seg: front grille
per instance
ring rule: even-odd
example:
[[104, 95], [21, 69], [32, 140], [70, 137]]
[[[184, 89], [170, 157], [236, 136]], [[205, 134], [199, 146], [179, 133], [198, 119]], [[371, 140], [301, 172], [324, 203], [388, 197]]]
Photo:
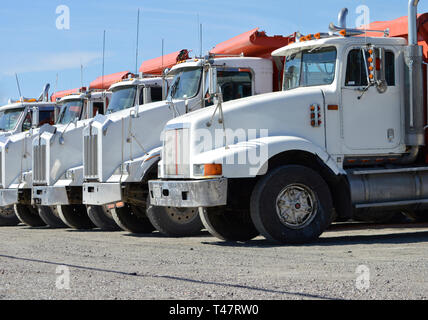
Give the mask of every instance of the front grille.
[[165, 131], [165, 136], [163, 156], [163, 161], [165, 168], [165, 173], [169, 176], [185, 176], [190, 174], [190, 170], [189, 159], [190, 155], [189, 144], [189, 129], [176, 129], [172, 130]]
[[84, 174], [86, 179], [97, 179], [98, 177], [98, 135], [89, 135], [84, 137]]
[[46, 171], [46, 145], [37, 145], [33, 146], [33, 179], [35, 184], [46, 184], [47, 182]]

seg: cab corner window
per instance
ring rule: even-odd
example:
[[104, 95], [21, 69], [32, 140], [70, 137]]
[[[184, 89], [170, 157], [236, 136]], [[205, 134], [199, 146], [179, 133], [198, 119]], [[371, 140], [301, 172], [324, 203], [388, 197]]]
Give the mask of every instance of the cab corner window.
[[[219, 70], [217, 74], [218, 84], [220, 86], [223, 97], [224, 102], [243, 98], [248, 97], [252, 95], [252, 73], [249, 71], [221, 71]], [[208, 106], [213, 104], [213, 100], [209, 99], [206, 104]], [[205, 87], [208, 88], [208, 85]]]

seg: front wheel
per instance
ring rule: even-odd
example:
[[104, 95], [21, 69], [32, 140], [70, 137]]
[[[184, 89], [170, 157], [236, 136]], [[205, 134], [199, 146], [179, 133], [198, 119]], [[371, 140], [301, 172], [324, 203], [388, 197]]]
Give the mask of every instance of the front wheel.
[[8, 227], [17, 226], [20, 222], [13, 209], [13, 207], [6, 207], [4, 208], [0, 208], [0, 226], [4, 227]]
[[95, 228], [95, 226], [89, 218], [87, 214], [87, 210], [85, 205], [61, 205], [57, 206], [58, 212], [60, 217], [62, 221], [70, 227], [75, 229], [82, 230], [89, 230]]
[[248, 241], [258, 236], [259, 232], [255, 227], [251, 219], [249, 211], [227, 211], [225, 207], [210, 207], [208, 208], [199, 208], [199, 213], [204, 226], [210, 233], [212, 235], [222, 240], [234, 242], [243, 242]]
[[39, 216], [37, 207], [30, 205], [15, 204], [14, 207], [15, 213], [21, 222], [31, 227], [39, 227], [46, 226], [46, 224]]
[[90, 220], [99, 228], [104, 231], [119, 231], [120, 229], [118, 225], [117, 225], [110, 212], [102, 206], [88, 206], [87, 208], [87, 212]]
[[152, 233], [155, 229], [151, 222], [147, 217], [145, 212], [145, 208], [125, 204], [125, 206], [119, 208], [115, 208], [111, 210], [113, 218], [117, 224], [124, 230], [136, 234], [148, 234]]
[[172, 237], [181, 237], [194, 236], [199, 234], [203, 228], [203, 225], [197, 208], [184, 208], [162, 207], [153, 206], [149, 205], [147, 212], [147, 216], [156, 229], [164, 235]]
[[0, 226], [17, 226], [20, 222], [20, 221], [16, 215], [13, 207], [3, 207], [5, 208], [0, 208]]
[[328, 228], [332, 221], [333, 211], [332, 198], [327, 184], [319, 174], [310, 168], [297, 165], [286, 165], [278, 168], [270, 172], [257, 183], [252, 193], [250, 206], [252, 219], [256, 227], [267, 239], [282, 243], [307, 243], [315, 240]]
[[38, 212], [41, 219], [51, 228], [66, 228], [67, 226], [61, 219], [59, 215], [56, 207], [44, 206], [39, 206], [38, 208]]

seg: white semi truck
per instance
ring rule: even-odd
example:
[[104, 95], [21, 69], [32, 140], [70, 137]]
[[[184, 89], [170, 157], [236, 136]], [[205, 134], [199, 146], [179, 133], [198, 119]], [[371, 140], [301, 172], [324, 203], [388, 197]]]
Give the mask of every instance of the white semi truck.
[[428, 193], [428, 163], [426, 145], [427, 114], [426, 101], [427, 93], [423, 75], [427, 59], [427, 14], [417, 16], [418, 1], [410, 0], [408, 19], [405, 30], [402, 25], [405, 18], [372, 25], [389, 29], [382, 33], [331, 26], [328, 34], [320, 33], [303, 37], [298, 41], [273, 52], [273, 56], [286, 58], [282, 92], [267, 94], [223, 104], [216, 113], [213, 107], [172, 120], [165, 126], [162, 159], [159, 165], [159, 180], [149, 181], [151, 205], [185, 208], [198, 207], [202, 221], [211, 234], [223, 240], [236, 241], [247, 241], [261, 234], [268, 239], [283, 243], [305, 243], [317, 239], [336, 218], [351, 219], [356, 212], [363, 211], [375, 216], [387, 210], [406, 210], [421, 218], [427, 217]]
[[[82, 178], [81, 158], [79, 154], [82, 145], [81, 136], [82, 128], [96, 115], [105, 113], [108, 103], [112, 96], [111, 92], [103, 90], [89, 90], [82, 88], [78, 90], [73, 90], [58, 101], [61, 111], [58, 121], [55, 126], [45, 126], [32, 142], [32, 167], [33, 171], [32, 200], [31, 212], [24, 209], [26, 213], [31, 214], [30, 218], [19, 214], [29, 226], [47, 225], [53, 228], [66, 227], [59, 214], [56, 204], [73, 203], [73, 200], [81, 198], [81, 191], [79, 194], [79, 177]], [[39, 186], [45, 184], [52, 187], [48, 189]], [[37, 210], [40, 217], [36, 216]]]
[[9, 101], [12, 103], [0, 108], [0, 225], [17, 225], [19, 220], [15, 213], [13, 206], [18, 201], [18, 190], [19, 186], [27, 188], [30, 187], [31, 183], [28, 178], [28, 172], [31, 162], [31, 150], [28, 142], [30, 136], [37, 132], [37, 128], [45, 124], [54, 123], [59, 108], [56, 103], [48, 101], [48, 97], [49, 85], [47, 85], [38, 99], [26, 99], [22, 98], [18, 101]]
[[[152, 216], [147, 202], [148, 194], [148, 180], [156, 177], [158, 160], [160, 160], [162, 127], [172, 118], [198, 110], [212, 104], [212, 99], [208, 98], [208, 75], [215, 76], [223, 93], [223, 100], [228, 101], [273, 91], [274, 66], [271, 60], [258, 57], [228, 56], [219, 54], [201, 59], [189, 59], [181, 61], [170, 69], [167, 76], [172, 78], [167, 101], [140, 107], [123, 119], [118, 117], [107, 120], [101, 118], [94, 122], [85, 131], [85, 182], [83, 190], [83, 201], [87, 206], [98, 205], [108, 206], [113, 219], [103, 216], [93, 217], [99, 227], [106, 230], [114, 228], [114, 222], [124, 230], [136, 233], [149, 233], [156, 229], [169, 236], [182, 236], [193, 235], [200, 232], [203, 226], [196, 208], [177, 209], [173, 208], [166, 208], [161, 215]], [[265, 45], [256, 47], [266, 49], [266, 43], [288, 43], [289, 38], [277, 37], [273, 40], [257, 30], [252, 30], [251, 34], [265, 41]], [[115, 153], [108, 152], [112, 145], [119, 150]], [[245, 34], [247, 43], [249, 35]]]
[[[124, 72], [102, 77], [91, 84], [90, 88], [109, 88], [109, 96], [102, 95], [98, 97], [109, 102], [106, 112], [101, 112], [93, 119], [76, 122], [60, 130], [44, 132], [33, 141], [33, 168], [35, 177], [32, 196], [33, 203], [40, 206], [40, 214], [51, 227], [58, 227], [67, 226], [78, 229], [91, 229], [96, 227], [89, 218], [87, 213], [87, 209], [82, 203], [82, 190], [84, 173], [83, 162], [83, 155], [84, 141], [81, 134], [101, 119], [111, 122], [116, 117], [123, 117], [129, 114], [136, 101], [143, 105], [155, 101], [162, 100], [162, 78], [147, 77], [143, 78], [136, 77], [128, 72]], [[69, 100], [84, 99], [88, 100], [88, 105], [93, 115], [95, 99], [101, 93], [91, 93], [81, 97], [68, 96]], [[111, 148], [107, 152], [114, 154], [120, 151], [116, 148]], [[90, 210], [104, 210], [99, 206], [93, 206]], [[63, 223], [58, 221], [58, 216]]]

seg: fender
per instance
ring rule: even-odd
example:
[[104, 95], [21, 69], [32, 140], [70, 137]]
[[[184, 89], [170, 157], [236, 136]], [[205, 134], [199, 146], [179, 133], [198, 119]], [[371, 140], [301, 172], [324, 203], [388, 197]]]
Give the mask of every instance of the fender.
[[339, 167], [331, 156], [324, 149], [308, 140], [303, 138], [292, 136], [269, 136], [242, 142], [236, 144], [202, 153], [194, 157], [193, 164], [202, 164], [217, 163], [223, 165], [223, 176], [230, 178], [248, 178], [266, 174], [269, 160], [278, 154], [289, 151], [303, 151], [314, 154], [322, 160], [332, 171], [335, 175], [346, 174], [343, 168]]
[[158, 147], [151, 150], [147, 154], [142, 157], [135, 159], [132, 161], [128, 161], [125, 163], [129, 168], [129, 174], [124, 182], [139, 182], [143, 181], [147, 176], [153, 167], [153, 166], [157, 166], [161, 156], [162, 147]]

